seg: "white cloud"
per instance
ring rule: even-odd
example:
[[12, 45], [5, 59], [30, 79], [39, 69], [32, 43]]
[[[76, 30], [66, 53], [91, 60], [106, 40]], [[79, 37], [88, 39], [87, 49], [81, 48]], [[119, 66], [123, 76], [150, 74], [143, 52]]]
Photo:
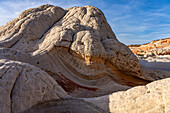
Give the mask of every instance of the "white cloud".
[[153, 13], [150, 15], [154, 16], [165, 17], [169, 17], [169, 15], [161, 13], [155, 12], [157, 13]]

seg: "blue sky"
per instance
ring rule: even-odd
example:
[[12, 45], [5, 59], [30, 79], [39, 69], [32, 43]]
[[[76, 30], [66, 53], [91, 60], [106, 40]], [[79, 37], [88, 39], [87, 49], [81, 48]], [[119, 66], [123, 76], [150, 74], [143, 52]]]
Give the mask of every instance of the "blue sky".
[[75, 6], [79, 6], [92, 5], [102, 10], [104, 13], [108, 22], [112, 28], [118, 39], [119, 40], [127, 45], [132, 44], [140, 44], [149, 42], [156, 39], [166, 38], [170, 37], [170, 0], [0, 0], [0, 26], [4, 25], [7, 22], [15, 18], [24, 10], [29, 8], [33, 8], [39, 6], [43, 4], [50, 4], [62, 7], [63, 9]]

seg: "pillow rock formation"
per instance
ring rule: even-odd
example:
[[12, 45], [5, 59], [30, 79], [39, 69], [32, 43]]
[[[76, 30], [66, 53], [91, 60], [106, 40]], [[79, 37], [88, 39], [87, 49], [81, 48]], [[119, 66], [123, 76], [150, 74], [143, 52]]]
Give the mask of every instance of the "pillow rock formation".
[[[168, 112], [170, 109], [170, 103], [168, 95], [170, 91], [169, 82], [170, 73], [168, 70], [150, 69], [141, 65], [138, 59], [127, 46], [118, 41], [107, 21], [102, 11], [93, 6], [75, 7], [65, 9], [50, 5], [44, 5], [37, 8], [29, 9], [24, 11], [16, 18], [5, 25], [0, 27], [0, 108], [0, 112], [3, 113], [35, 113], [39, 112], [43, 113], [48, 112], [53, 113], [70, 112], [79, 113], [80, 111], [83, 113], [102, 113], [115, 112], [119, 113], [126, 112], [141, 112], [146, 111], [151, 112], [155, 110], [158, 110], [162, 112]], [[140, 107], [145, 103], [145, 99], [149, 99], [147, 101], [156, 103], [151, 106], [148, 104], [145, 105], [146, 108]], [[157, 80], [159, 80], [149, 85], [145, 84]], [[159, 79], [165, 79], [160, 82]], [[138, 85], [147, 85], [143, 87]], [[116, 92], [118, 91], [126, 91], [124, 92]], [[139, 87], [132, 88], [132, 87], [137, 86]], [[130, 107], [129, 104], [133, 104]]]

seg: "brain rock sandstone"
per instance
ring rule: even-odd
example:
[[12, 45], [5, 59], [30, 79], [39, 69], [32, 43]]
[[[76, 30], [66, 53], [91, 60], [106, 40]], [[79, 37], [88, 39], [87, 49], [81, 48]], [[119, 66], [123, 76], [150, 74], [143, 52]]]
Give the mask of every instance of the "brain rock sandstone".
[[[118, 41], [110, 26], [109, 26], [103, 13], [97, 8], [92, 6], [78, 7], [74, 7], [66, 9], [50, 5], [44, 5], [37, 8], [29, 9], [24, 11], [15, 19], [0, 27], [0, 54], [1, 64], [0, 73], [1, 71], [0, 82], [1, 86], [3, 86], [0, 94], [2, 101], [0, 101], [1, 111], [7, 110], [15, 113], [27, 110], [40, 102], [44, 102], [49, 100], [65, 98], [69, 97], [70, 98], [74, 97], [78, 98], [87, 97], [96, 97], [112, 93], [116, 91], [126, 90], [134, 86], [143, 85], [155, 80], [169, 77], [170, 75], [169, 71], [147, 69], [146, 67], [141, 66], [138, 60], [128, 47]], [[76, 102], [80, 102], [82, 106], [86, 104], [87, 109], [92, 109], [96, 112], [103, 112], [95, 106], [91, 108], [89, 108], [88, 104], [82, 100], [73, 100], [73, 106], [77, 106]], [[69, 101], [62, 100], [63, 105]], [[58, 104], [53, 103], [56, 107]]]

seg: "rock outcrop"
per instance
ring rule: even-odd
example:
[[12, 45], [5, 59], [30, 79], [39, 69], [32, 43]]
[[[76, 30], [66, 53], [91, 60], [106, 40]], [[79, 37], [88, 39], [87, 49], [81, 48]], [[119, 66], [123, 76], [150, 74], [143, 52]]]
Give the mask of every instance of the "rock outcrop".
[[151, 69], [164, 70], [169, 71], [170, 69], [170, 62], [169, 64], [170, 60], [170, 38], [165, 38], [167, 39], [162, 39], [153, 41], [150, 43], [139, 45], [130, 45], [129, 47], [132, 51], [138, 58], [140, 62], [140, 64], [146, 67]]
[[[140, 65], [140, 62], [127, 46], [118, 41], [110, 26], [109, 26], [103, 13], [97, 8], [92, 6], [78, 7], [74, 7], [66, 9], [50, 5], [44, 5], [37, 8], [29, 9], [23, 12], [15, 19], [0, 27], [0, 59], [1, 65], [0, 72], [2, 73], [0, 77], [0, 83], [2, 87], [2, 92], [0, 89], [0, 96], [2, 100], [0, 103], [2, 113], [6, 111], [15, 113], [27, 111], [27, 109], [36, 110], [43, 107], [45, 105], [39, 106], [39, 104], [49, 100], [57, 99], [64, 106], [69, 106], [70, 99], [66, 100], [60, 101], [61, 98], [73, 97], [77, 98], [96, 97], [110, 94], [117, 91], [127, 90], [132, 87], [140, 85], [145, 85], [150, 82], [156, 80], [169, 77], [170, 76], [170, 72], [166, 71], [149, 69]], [[80, 102], [80, 106], [86, 106], [81, 110], [86, 110], [86, 108], [95, 112], [102, 112], [102, 110], [94, 105], [90, 108], [86, 101], [73, 99], [72, 107], [74, 108], [77, 113], [76, 102]], [[53, 106], [59, 106], [54, 109], [59, 109], [61, 106], [57, 103], [53, 103], [49, 109], [53, 109]], [[68, 108], [69, 111], [72, 108]]]
[[25, 110], [30, 108], [34, 105], [38, 104], [40, 102], [47, 101], [53, 99], [60, 99], [65, 97], [68, 96], [68, 95], [56, 81], [49, 75], [45, 72], [38, 68], [34, 66], [16, 61], [7, 60], [5, 59], [1, 59], [0, 62], [0, 112], [3, 113], [18, 113]]
[[92, 103], [97, 106], [103, 108], [105, 111], [113, 113], [146, 113], [144, 112], [151, 113], [169, 113], [170, 111], [170, 96], [169, 98], [170, 92], [170, 78], [166, 78], [168, 79], [159, 80], [146, 85], [147, 86], [140, 86], [132, 88], [126, 91], [123, 91], [115, 93], [105, 96], [101, 97], [84, 99], [86, 101]]
[[139, 45], [134, 46], [136, 45], [129, 45], [129, 47], [132, 51], [133, 53], [138, 55], [147, 57], [149, 56], [164, 55], [170, 55], [170, 38], [165, 38], [167, 39], [162, 39], [153, 41], [150, 43]]

